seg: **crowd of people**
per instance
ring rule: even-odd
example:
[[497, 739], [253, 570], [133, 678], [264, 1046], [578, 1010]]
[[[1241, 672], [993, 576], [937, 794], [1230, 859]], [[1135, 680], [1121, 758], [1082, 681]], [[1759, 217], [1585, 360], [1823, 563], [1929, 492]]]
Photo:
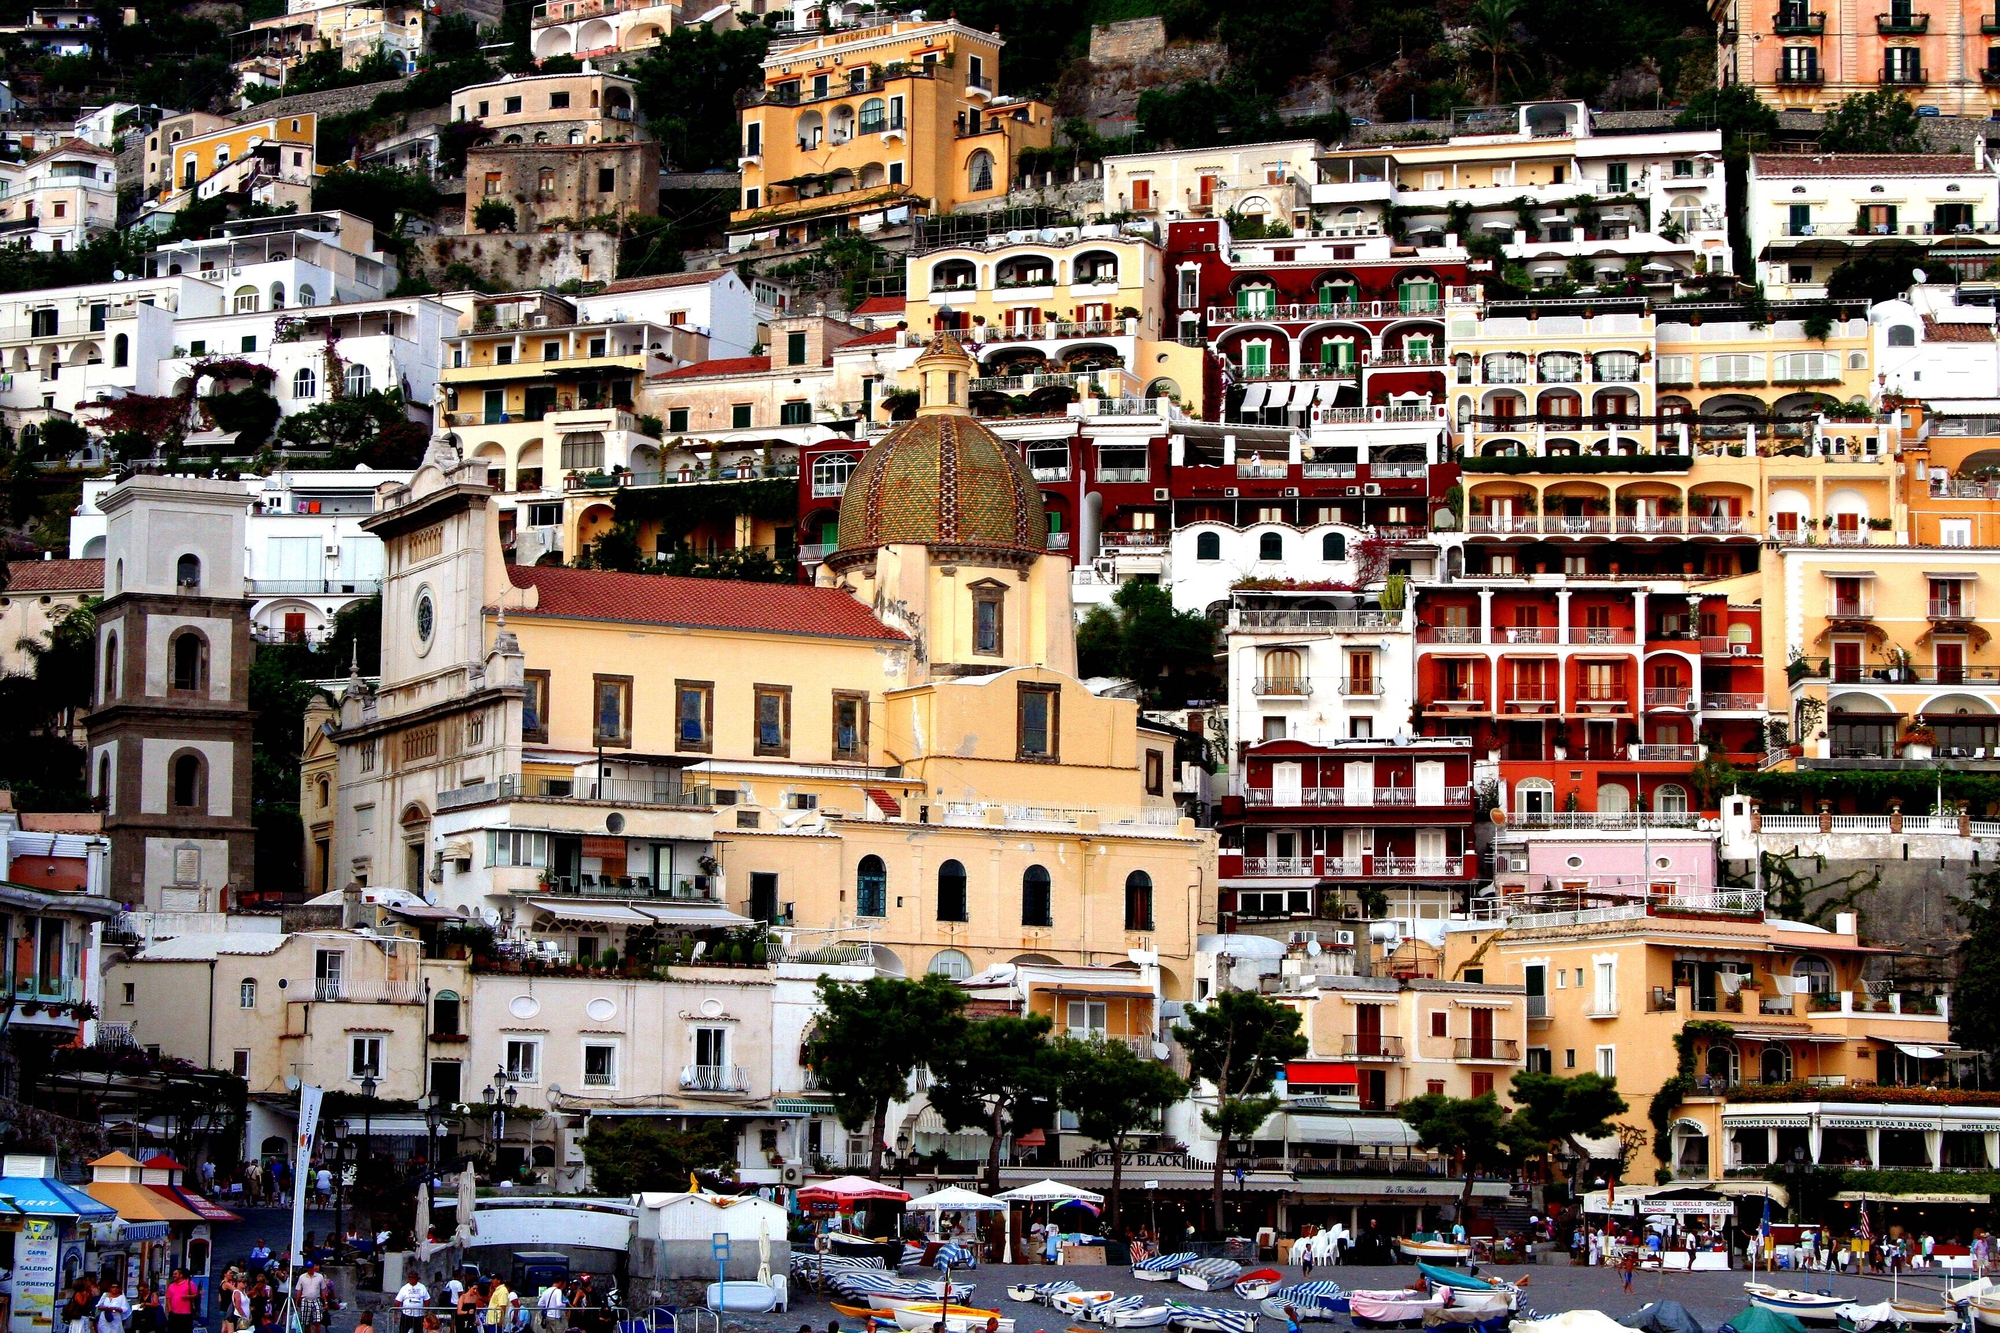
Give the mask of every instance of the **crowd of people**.
[[141, 1282], [131, 1296], [127, 1296], [121, 1283], [115, 1279], [103, 1280], [87, 1275], [76, 1279], [55, 1316], [63, 1333], [192, 1333], [200, 1305], [200, 1290], [183, 1269], [174, 1269], [166, 1286], [160, 1290]]

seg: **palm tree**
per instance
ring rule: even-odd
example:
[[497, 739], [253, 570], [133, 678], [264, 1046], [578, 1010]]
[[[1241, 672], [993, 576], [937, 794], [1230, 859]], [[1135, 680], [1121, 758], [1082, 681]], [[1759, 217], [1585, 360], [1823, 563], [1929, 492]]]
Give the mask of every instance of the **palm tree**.
[[1516, 49], [1512, 26], [1521, 7], [1521, 0], [1474, 0], [1468, 12], [1475, 30], [1473, 39], [1476, 47], [1490, 56], [1489, 100], [1496, 105], [1500, 100], [1498, 81], [1502, 58]]

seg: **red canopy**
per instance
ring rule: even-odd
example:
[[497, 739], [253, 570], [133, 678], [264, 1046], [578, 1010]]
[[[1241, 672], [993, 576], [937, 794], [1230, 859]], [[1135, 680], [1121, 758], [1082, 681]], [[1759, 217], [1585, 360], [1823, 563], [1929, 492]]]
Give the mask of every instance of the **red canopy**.
[[799, 1189], [796, 1197], [802, 1204], [831, 1203], [846, 1207], [858, 1202], [871, 1201], [908, 1202], [912, 1196], [908, 1192], [856, 1176], [848, 1176]]

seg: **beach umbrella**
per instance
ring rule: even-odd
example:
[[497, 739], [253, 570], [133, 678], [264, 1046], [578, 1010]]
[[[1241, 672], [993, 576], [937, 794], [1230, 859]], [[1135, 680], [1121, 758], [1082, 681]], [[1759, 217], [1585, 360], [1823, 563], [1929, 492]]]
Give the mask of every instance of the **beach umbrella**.
[[417, 1194], [415, 1225], [414, 1235], [417, 1247], [422, 1254], [429, 1241], [429, 1230], [431, 1218], [431, 1200], [429, 1179], [425, 1178], [420, 1184]]
[[458, 1203], [455, 1237], [462, 1244], [470, 1240], [477, 1232], [475, 1216], [476, 1200], [476, 1183], [473, 1168], [468, 1164], [460, 1174], [457, 1191]]
[[1006, 1211], [1006, 1204], [960, 1186], [950, 1186], [911, 1200], [907, 1209], [912, 1212], [975, 1211]]
[[993, 1197], [1004, 1203], [1025, 1202], [1057, 1203], [1066, 1200], [1077, 1200], [1102, 1204], [1103, 1195], [1051, 1180], [1046, 1179], [1037, 1183], [1001, 1193]]
[[771, 1280], [770, 1263], [770, 1241], [768, 1233], [768, 1220], [760, 1213], [758, 1225], [758, 1249], [759, 1265], [757, 1275], [757, 1282], [768, 1286]]

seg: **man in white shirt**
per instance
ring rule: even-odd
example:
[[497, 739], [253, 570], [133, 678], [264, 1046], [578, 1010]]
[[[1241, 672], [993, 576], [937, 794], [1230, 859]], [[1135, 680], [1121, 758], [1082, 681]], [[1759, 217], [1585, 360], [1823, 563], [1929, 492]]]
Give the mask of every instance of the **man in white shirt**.
[[399, 1310], [399, 1333], [422, 1333], [425, 1309], [430, 1299], [430, 1294], [426, 1286], [412, 1276], [399, 1290], [396, 1297]]
[[566, 1300], [563, 1286], [560, 1279], [553, 1279], [538, 1294], [533, 1322], [533, 1333], [562, 1333]]

